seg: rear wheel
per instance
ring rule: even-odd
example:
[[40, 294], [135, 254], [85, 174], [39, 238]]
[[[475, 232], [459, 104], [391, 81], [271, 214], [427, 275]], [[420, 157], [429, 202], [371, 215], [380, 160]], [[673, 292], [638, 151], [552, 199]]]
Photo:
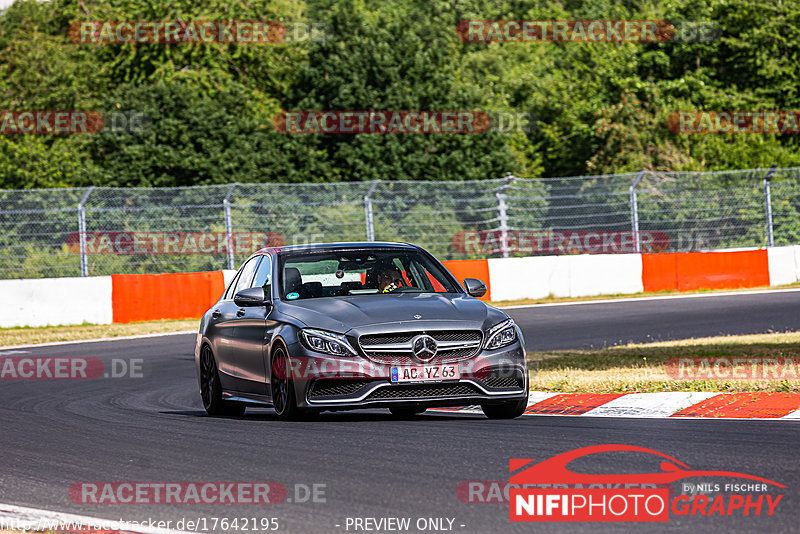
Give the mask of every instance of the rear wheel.
[[290, 376], [290, 370], [288, 357], [283, 347], [277, 347], [274, 352], [272, 360], [271, 387], [273, 406], [279, 418], [283, 420], [296, 420], [301, 418], [304, 413], [299, 409], [297, 405], [293, 381]]
[[524, 398], [518, 401], [511, 401], [500, 404], [491, 404], [481, 405], [482, 410], [488, 419], [512, 419], [521, 416], [524, 412], [527, 406], [527, 398]]
[[211, 350], [209, 346], [204, 345], [201, 352], [200, 362], [201, 372], [201, 395], [204, 408], [208, 415], [215, 416], [225, 415], [234, 416], [240, 416], [244, 414], [246, 410], [245, 406], [234, 404], [227, 402], [222, 399], [222, 389], [216, 364]]
[[414, 416], [419, 415], [425, 412], [427, 408], [423, 407], [413, 407], [399, 406], [389, 408], [390, 412], [396, 417], [403, 418], [409, 418]]

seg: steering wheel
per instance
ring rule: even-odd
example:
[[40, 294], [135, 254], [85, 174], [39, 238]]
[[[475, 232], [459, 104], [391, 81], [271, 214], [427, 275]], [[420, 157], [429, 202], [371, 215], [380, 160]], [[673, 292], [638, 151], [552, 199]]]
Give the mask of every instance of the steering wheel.
[[380, 292], [385, 293], [393, 292], [399, 289], [403, 286], [403, 284], [402, 280], [397, 280], [389, 284]]

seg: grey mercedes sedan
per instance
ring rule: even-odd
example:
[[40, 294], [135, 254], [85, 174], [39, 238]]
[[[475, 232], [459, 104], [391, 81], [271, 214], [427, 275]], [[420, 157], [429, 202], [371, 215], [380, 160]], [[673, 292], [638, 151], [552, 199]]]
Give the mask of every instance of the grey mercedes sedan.
[[365, 242], [292, 246], [262, 249], [245, 261], [220, 298], [202, 317], [195, 347], [195, 361], [203, 405], [209, 415], [242, 415], [247, 406], [272, 406], [280, 419], [291, 420], [328, 410], [382, 407], [399, 417], [413, 417], [431, 407], [479, 405], [488, 418], [515, 418], [525, 411], [528, 393], [528, 373], [522, 332], [505, 313], [477, 299], [487, 292], [483, 281], [465, 278], [463, 287], [442, 264], [424, 249], [410, 244]]

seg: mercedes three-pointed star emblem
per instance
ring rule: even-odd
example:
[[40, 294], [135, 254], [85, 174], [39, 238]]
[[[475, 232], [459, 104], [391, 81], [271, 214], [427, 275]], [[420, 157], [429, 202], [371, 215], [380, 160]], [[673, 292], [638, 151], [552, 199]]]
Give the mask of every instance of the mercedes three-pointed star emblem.
[[420, 335], [413, 338], [412, 343], [412, 351], [417, 360], [424, 362], [429, 362], [435, 357], [438, 347], [435, 339], [427, 335]]

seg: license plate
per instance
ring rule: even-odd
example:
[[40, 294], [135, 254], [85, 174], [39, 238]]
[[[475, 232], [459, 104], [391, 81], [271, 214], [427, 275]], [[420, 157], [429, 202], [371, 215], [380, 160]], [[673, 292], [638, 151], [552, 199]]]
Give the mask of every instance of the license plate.
[[460, 372], [458, 364], [445, 364], [441, 365], [398, 366], [391, 366], [391, 382], [396, 383], [409, 383], [436, 382], [460, 379]]

